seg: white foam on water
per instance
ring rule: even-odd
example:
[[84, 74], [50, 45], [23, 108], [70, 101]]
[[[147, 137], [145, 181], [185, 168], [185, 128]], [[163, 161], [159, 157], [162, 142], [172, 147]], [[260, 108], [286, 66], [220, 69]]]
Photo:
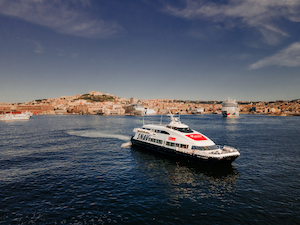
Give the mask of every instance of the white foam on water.
[[82, 137], [99, 138], [112, 138], [122, 140], [130, 140], [131, 137], [129, 136], [117, 134], [104, 133], [104, 132], [89, 130], [79, 131], [75, 131], [71, 130], [73, 131], [68, 131], [66, 132], [70, 135], [80, 136]]
[[120, 146], [123, 148], [128, 148], [133, 144], [131, 142], [127, 142], [125, 143], [124, 143]]

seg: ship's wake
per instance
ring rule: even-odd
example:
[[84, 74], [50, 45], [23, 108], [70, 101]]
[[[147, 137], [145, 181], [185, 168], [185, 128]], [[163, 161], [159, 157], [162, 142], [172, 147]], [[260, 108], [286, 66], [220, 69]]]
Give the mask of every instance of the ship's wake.
[[93, 130], [83, 130], [77, 131], [71, 130], [66, 132], [70, 135], [81, 136], [81, 137], [98, 138], [109, 138], [123, 140], [125, 141], [130, 140], [131, 137], [129, 136], [118, 134], [112, 134], [99, 131]]

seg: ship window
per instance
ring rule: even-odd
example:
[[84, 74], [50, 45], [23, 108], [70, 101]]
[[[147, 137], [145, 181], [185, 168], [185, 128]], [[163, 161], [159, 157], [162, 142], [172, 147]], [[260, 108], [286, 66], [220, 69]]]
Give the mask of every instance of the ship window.
[[[167, 140], [166, 145], [169, 146], [173, 146], [181, 148], [188, 148], [188, 145], [178, 143], [168, 142]], [[195, 150], [195, 147], [199, 147], [197, 146], [193, 146]]]
[[169, 133], [165, 131], [159, 130], [153, 130], [157, 133], [160, 133], [169, 135]]
[[200, 146], [192, 146], [192, 149], [204, 151], [202, 150], [205, 150], [204, 147]]
[[214, 145], [210, 146], [192, 146], [192, 149], [204, 151], [205, 150], [215, 150], [219, 148], [217, 145]]
[[175, 146], [175, 143], [171, 142], [166, 142], [166, 145], [169, 146]]
[[156, 133], [164, 134], [171, 135], [169, 133], [163, 130], [152, 130]]
[[186, 128], [181, 128], [175, 127], [172, 129], [174, 129], [181, 132], [186, 133], [191, 133], [194, 131], [188, 127]]
[[163, 141], [158, 139], [150, 138], [149, 137], [149, 141], [156, 143], [162, 144]]
[[160, 140], [156, 139], [155, 142], [161, 144], [162, 144], [162, 140]]

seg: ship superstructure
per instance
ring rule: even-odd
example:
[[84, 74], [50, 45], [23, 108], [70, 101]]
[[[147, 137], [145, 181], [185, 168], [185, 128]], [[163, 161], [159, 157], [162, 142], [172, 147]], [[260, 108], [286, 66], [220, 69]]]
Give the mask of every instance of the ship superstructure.
[[236, 100], [233, 100], [228, 97], [228, 99], [224, 100], [222, 104], [222, 113], [223, 117], [235, 117], [239, 116], [239, 109], [238, 104]]

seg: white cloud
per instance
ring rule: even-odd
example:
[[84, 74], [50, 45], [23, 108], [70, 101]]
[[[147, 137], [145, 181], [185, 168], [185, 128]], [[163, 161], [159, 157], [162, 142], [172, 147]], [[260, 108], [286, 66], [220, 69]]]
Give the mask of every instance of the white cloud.
[[296, 67], [300, 66], [300, 42], [297, 42], [292, 44], [286, 48], [277, 53], [272, 56], [263, 59], [249, 66], [250, 71], [251, 70], [269, 66], [277, 65], [278, 66]]
[[186, 4], [184, 8], [179, 8], [169, 5], [163, 10], [172, 15], [190, 20], [199, 19], [204, 19], [216, 22], [223, 22], [231, 28], [235, 26], [242, 27], [248, 27], [257, 29], [262, 35], [266, 43], [271, 44], [277, 44], [281, 39], [283, 37], [289, 36], [284, 30], [279, 27], [276, 23], [279, 19], [283, 19], [295, 22], [300, 22], [300, 17], [299, 13], [300, 7], [300, 1], [298, 0], [229, 0], [228, 3], [222, 3], [217, 4], [208, 0], [196, 1], [198, 0], [185, 0]]
[[95, 38], [103, 38], [114, 37], [123, 34], [123, 28], [117, 23], [110, 21], [106, 21], [96, 18], [92, 18], [89, 14], [84, 11], [87, 9], [91, 9], [91, 4], [90, 0], [75, 0], [71, 1], [55, 0], [0, 0], [0, 14], [17, 17], [30, 22], [53, 29], [57, 32], [77, 36]]

